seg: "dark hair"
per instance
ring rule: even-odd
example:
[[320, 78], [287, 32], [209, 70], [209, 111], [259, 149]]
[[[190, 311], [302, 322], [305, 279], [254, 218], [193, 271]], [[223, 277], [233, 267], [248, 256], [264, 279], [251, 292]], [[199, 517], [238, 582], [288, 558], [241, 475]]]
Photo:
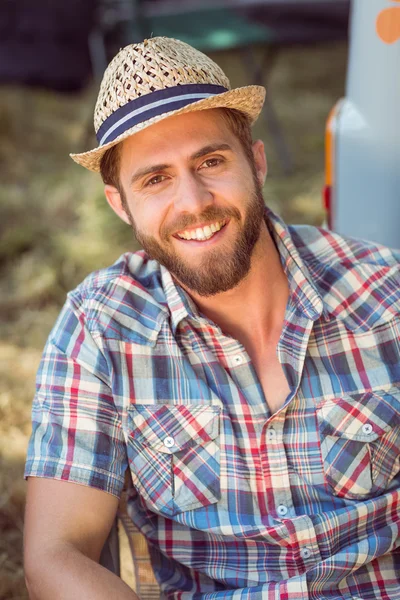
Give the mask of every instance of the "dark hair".
[[118, 189], [120, 188], [119, 169], [120, 171], [120, 157], [121, 143], [119, 143], [107, 150], [104, 154], [101, 159], [100, 166], [100, 172], [104, 183], [107, 184], [112, 185]]
[[[249, 118], [243, 113], [235, 109], [221, 108], [220, 110], [224, 119], [235, 136], [238, 138], [242, 145], [246, 156], [253, 169], [252, 137]], [[103, 156], [100, 163], [100, 172], [104, 183], [115, 186], [121, 193], [121, 185], [119, 176], [120, 166], [120, 158], [121, 142], [107, 150]]]

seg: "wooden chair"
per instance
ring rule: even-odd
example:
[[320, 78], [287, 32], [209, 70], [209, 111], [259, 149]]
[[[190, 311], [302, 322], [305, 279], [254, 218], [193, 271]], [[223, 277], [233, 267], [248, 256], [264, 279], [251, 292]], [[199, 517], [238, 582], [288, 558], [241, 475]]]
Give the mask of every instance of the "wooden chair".
[[129, 475], [127, 475], [125, 481], [125, 486], [122, 494], [116, 519], [111, 530], [102, 552], [100, 560], [100, 564], [119, 576], [121, 576], [121, 563], [119, 529], [123, 528], [127, 537], [132, 560], [133, 588], [135, 592], [141, 600], [159, 600], [160, 594], [160, 590], [152, 569], [146, 539], [140, 532], [129, 517], [127, 513], [126, 506], [129, 488], [131, 484]]

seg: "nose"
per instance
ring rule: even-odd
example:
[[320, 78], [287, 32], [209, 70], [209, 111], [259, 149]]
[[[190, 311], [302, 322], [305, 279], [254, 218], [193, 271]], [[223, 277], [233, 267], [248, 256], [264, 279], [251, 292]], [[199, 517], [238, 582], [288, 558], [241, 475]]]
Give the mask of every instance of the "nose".
[[176, 209], [182, 212], [194, 213], [203, 211], [205, 207], [213, 203], [214, 197], [212, 191], [208, 188], [197, 174], [193, 172], [186, 172], [188, 173], [182, 174], [176, 187], [176, 193], [174, 203]]

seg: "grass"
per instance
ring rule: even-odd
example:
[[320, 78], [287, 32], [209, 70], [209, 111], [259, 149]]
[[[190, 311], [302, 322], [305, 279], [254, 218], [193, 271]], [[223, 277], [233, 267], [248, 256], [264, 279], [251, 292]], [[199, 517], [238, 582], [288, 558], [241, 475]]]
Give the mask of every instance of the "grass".
[[[96, 92], [91, 88], [80, 94], [65, 96], [44, 91], [10, 87], [3, 88], [0, 103], [0, 355], [0, 600], [27, 599], [22, 570], [22, 539], [25, 490], [23, 467], [30, 426], [30, 408], [35, 375], [43, 345], [67, 292], [92, 270], [112, 263], [122, 252], [136, 247], [128, 228], [118, 221], [106, 204], [99, 178], [74, 164], [68, 157], [69, 152], [87, 149], [96, 145], [91, 129], [91, 118]], [[265, 188], [265, 197], [268, 204], [288, 221], [317, 224], [322, 223], [321, 193], [324, 177], [324, 126], [330, 108], [343, 93], [347, 50], [344, 44], [308, 48], [295, 48], [282, 51], [268, 83], [268, 90], [272, 97], [295, 162], [295, 171], [289, 178], [283, 175], [263, 119], [255, 126], [255, 135], [265, 140], [270, 172]], [[227, 73], [234, 86], [248, 83], [237, 56], [230, 53], [215, 57]]]

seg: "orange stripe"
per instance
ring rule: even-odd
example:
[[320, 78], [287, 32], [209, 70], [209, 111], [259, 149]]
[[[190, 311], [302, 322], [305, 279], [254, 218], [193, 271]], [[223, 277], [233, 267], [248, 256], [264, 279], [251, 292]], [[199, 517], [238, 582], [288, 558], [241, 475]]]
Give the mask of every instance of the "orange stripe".
[[327, 122], [326, 126], [325, 149], [325, 177], [326, 185], [330, 186], [333, 184], [334, 174], [334, 159], [335, 143], [333, 129], [332, 125], [337, 111], [337, 103], [331, 110]]

